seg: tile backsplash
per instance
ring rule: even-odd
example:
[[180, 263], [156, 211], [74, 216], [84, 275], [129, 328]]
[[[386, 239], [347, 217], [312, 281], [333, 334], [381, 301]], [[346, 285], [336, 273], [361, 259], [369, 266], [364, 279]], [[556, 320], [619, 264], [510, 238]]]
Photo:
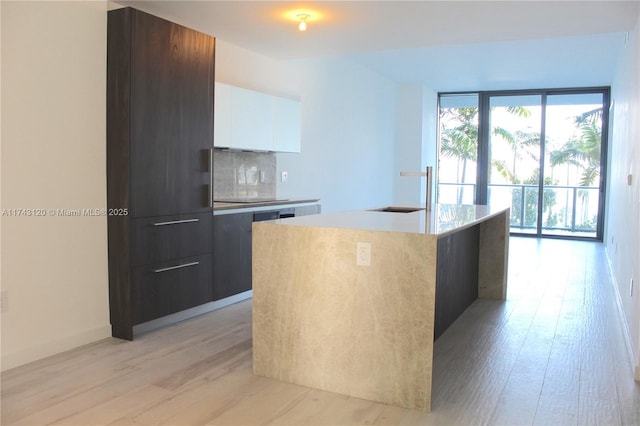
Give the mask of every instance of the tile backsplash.
[[272, 198], [276, 198], [276, 184], [277, 162], [275, 153], [267, 153], [223, 150], [215, 149], [214, 154], [214, 199]]

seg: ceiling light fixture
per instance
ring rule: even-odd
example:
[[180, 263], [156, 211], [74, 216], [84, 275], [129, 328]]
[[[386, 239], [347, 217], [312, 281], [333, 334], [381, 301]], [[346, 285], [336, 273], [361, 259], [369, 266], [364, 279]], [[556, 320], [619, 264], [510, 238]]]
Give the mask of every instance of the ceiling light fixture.
[[307, 27], [307, 23], [306, 22], [310, 17], [310, 15], [306, 13], [301, 13], [296, 15], [296, 17], [299, 21], [299, 25], [298, 27], [299, 31], [306, 31]]

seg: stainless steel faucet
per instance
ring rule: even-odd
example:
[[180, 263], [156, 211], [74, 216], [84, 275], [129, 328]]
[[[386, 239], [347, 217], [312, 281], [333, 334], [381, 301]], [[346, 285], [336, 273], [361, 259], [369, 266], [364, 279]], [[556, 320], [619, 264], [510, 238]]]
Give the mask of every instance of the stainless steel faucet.
[[432, 182], [433, 166], [427, 166], [425, 172], [400, 172], [400, 176], [413, 176], [426, 177], [426, 211], [430, 212], [431, 210], [432, 199], [431, 201], [432, 194]]

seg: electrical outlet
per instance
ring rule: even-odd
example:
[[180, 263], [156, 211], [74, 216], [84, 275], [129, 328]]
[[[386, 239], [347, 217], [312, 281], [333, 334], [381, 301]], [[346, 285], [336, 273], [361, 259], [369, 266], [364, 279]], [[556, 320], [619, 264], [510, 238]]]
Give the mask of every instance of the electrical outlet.
[[0, 312], [4, 313], [8, 311], [8, 292], [6, 291], [1, 291], [0, 294]]
[[630, 297], [633, 297], [634, 281], [632, 277], [630, 280], [630, 286], [629, 291]]
[[357, 242], [356, 251], [356, 265], [361, 266], [371, 266], [371, 243], [367, 242]]
[[288, 181], [288, 173], [287, 171], [283, 171], [282, 173], [281, 171], [281, 182], [283, 182], [283, 183]]

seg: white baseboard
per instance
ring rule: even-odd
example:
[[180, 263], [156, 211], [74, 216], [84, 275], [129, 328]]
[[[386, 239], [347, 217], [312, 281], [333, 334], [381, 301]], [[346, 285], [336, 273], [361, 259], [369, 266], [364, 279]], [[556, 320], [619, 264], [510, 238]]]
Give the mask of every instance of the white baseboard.
[[[3, 354], [0, 359], [0, 371], [4, 371], [55, 355], [111, 337], [111, 325], [105, 325], [76, 334], [42, 343], [13, 353]], [[134, 334], [139, 334], [181, 321], [219, 309], [252, 297], [252, 290], [245, 292], [220, 300], [202, 305], [145, 323], [134, 326]]]
[[81, 333], [63, 337], [38, 344], [25, 349], [10, 353], [2, 354], [0, 363], [1, 365], [0, 370], [4, 371], [36, 361], [54, 355], [74, 349], [107, 338], [111, 336], [111, 327], [108, 323], [107, 325], [102, 326], [87, 330]]
[[613, 269], [609, 255], [608, 250], [605, 250], [608, 268], [614, 290], [619, 321], [622, 327], [626, 347], [633, 375], [635, 380], [640, 382], [640, 359], [636, 359], [634, 352], [629, 326], [624, 313], [623, 305], [616, 278]]

